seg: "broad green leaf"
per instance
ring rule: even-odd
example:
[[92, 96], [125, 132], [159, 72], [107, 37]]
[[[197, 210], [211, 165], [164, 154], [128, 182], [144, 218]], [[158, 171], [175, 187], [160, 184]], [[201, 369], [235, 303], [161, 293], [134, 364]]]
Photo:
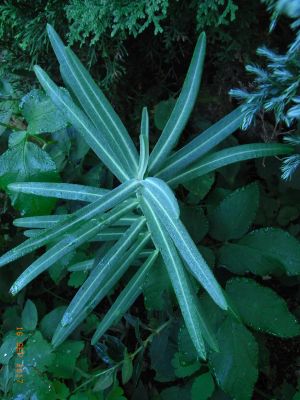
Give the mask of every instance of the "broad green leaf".
[[65, 48], [61, 40], [51, 25], [47, 24], [47, 31], [53, 48], [61, 66], [61, 70], [68, 84], [79, 101], [85, 112], [96, 127], [104, 131], [105, 135], [117, 156], [128, 171], [135, 172], [137, 168], [137, 152], [131, 139], [126, 129], [118, 116], [100, 89], [95, 83], [90, 75], [73, 52], [69, 48]]
[[120, 263], [121, 267], [120, 267], [111, 275], [110, 275], [109, 279], [105, 280], [100, 290], [97, 291], [94, 296], [81, 312], [82, 313], [77, 313], [72, 321], [67, 321], [71, 323], [64, 326], [60, 323], [56, 330], [54, 335], [52, 339], [52, 343], [55, 347], [62, 343], [69, 334], [84, 320], [94, 307], [96, 307], [99, 303], [115, 285], [140, 253], [148, 242], [150, 238], [150, 234], [149, 233], [141, 235], [134, 244], [125, 254]]
[[172, 285], [168, 273], [166, 269], [163, 261], [160, 256], [155, 264], [154, 264], [149, 273], [146, 281], [143, 287], [144, 302], [146, 309], [150, 311], [155, 310], [159, 311], [166, 310], [172, 304], [170, 296], [173, 296], [172, 289]]
[[191, 283], [172, 241], [162, 224], [154, 212], [155, 208], [144, 196], [141, 201], [143, 212], [147, 219], [147, 223], [151, 233], [156, 248], [160, 251], [163, 258], [175, 292], [186, 325], [192, 340], [199, 356], [204, 359], [206, 358], [206, 352], [203, 337], [207, 340], [210, 345], [214, 342], [213, 338], [201, 315]]
[[[0, 257], [0, 266], [2, 266], [37, 249], [53, 240], [56, 240], [61, 235], [76, 229], [81, 223], [89, 220], [112, 208], [127, 198], [132, 194], [139, 184], [139, 181], [131, 180], [114, 189], [96, 201], [83, 207], [65, 219], [41, 233], [38, 237], [26, 240], [26, 241]], [[135, 208], [135, 202], [129, 200], [124, 206], [124, 211], [128, 212]], [[111, 223], [116, 221], [119, 218], [112, 218]], [[119, 217], [126, 213], [120, 212]]]
[[196, 196], [198, 201], [203, 199], [207, 194], [210, 190], [215, 180], [215, 174], [213, 173], [208, 173], [208, 174], [201, 176], [186, 182], [183, 184], [186, 189], [191, 193]]
[[161, 131], [163, 130], [165, 126], [168, 121], [176, 103], [176, 99], [172, 97], [167, 100], [164, 100], [155, 105], [154, 110], [154, 121], [155, 127]]
[[154, 380], [160, 382], [169, 382], [175, 380], [176, 378], [172, 364], [172, 360], [177, 349], [175, 340], [177, 331], [176, 325], [172, 322], [161, 331], [154, 336], [149, 347], [149, 355], [151, 363], [151, 369], [155, 371], [155, 375]]
[[77, 359], [84, 347], [84, 342], [80, 341], [68, 340], [57, 348], [54, 353], [54, 357], [51, 363], [48, 367], [48, 371], [56, 377], [62, 379], [68, 379], [73, 378], [74, 374], [74, 370], [76, 363]]
[[81, 185], [73, 184], [55, 183], [33, 182], [24, 182], [20, 183], [12, 183], [8, 185], [8, 189], [14, 192], [32, 194], [39, 196], [65, 199], [68, 200], [75, 200], [89, 202], [93, 202], [97, 200], [109, 192], [109, 190], [92, 187]]
[[94, 392], [102, 392], [105, 390], [106, 390], [112, 386], [114, 381], [114, 375], [113, 371], [109, 370], [103, 371], [103, 372], [96, 382], [93, 389]]
[[201, 207], [199, 206], [192, 206], [184, 205], [180, 208], [181, 210], [181, 219], [188, 232], [195, 243], [199, 243], [205, 236], [208, 232], [208, 221]]
[[75, 105], [67, 93], [62, 89], [56, 86], [46, 73], [39, 67], [35, 65], [34, 70], [38, 79], [45, 91], [50, 97], [53, 102], [64, 114], [68, 120], [83, 137], [84, 139], [105, 165], [121, 182], [129, 179], [129, 177], [118, 158], [115, 154], [105, 136], [99, 131], [82, 111], [79, 107]]
[[[71, 167], [70, 166], [81, 162], [89, 150], [89, 146], [86, 144], [82, 138], [80, 138], [82, 142], [81, 146], [81, 150], [83, 155], [81, 159], [77, 159], [77, 154], [76, 147], [79, 140], [78, 139], [79, 134], [73, 133], [76, 131], [71, 127], [69, 127], [56, 132], [51, 134], [51, 141], [47, 143], [47, 151], [55, 163], [58, 171], [61, 172], [66, 168]], [[38, 138], [34, 140], [40, 140]]]
[[167, 159], [165, 165], [156, 175], [160, 178], [166, 180], [170, 180], [178, 175], [178, 173], [186, 169], [190, 165], [195, 162], [201, 157], [203, 156], [239, 128], [242, 122], [244, 115], [242, 111], [242, 107], [239, 107], [233, 111], [199, 135], [194, 139]]
[[199, 37], [194, 52], [180, 95], [176, 102], [175, 106], [165, 127], [150, 156], [149, 163], [149, 170], [153, 173], [157, 172], [160, 167], [168, 156], [175, 145], [187, 122], [197, 98], [198, 92], [200, 85], [204, 61], [206, 45], [206, 37], [204, 32]]
[[235, 321], [232, 317], [228, 316], [222, 323], [218, 330], [217, 337], [219, 345], [219, 353], [210, 353], [209, 360], [210, 365], [218, 383], [221, 388], [234, 399], [244, 400], [248, 400], [252, 399], [252, 394], [254, 386], [258, 377], [258, 371], [257, 367], [258, 361], [258, 346], [253, 336], [242, 324]]
[[120, 267], [120, 262], [125, 253], [134, 242], [144, 226], [145, 222], [145, 218], [141, 218], [135, 222], [105, 255], [97, 262], [90, 275], [72, 300], [61, 321], [62, 326], [70, 324], [75, 316], [80, 313], [87, 303], [89, 303], [90, 299], [94, 297], [95, 293], [99, 291], [105, 280], [110, 279], [111, 275], [116, 272], [116, 269]]
[[40, 323], [40, 329], [43, 335], [46, 339], [50, 340], [54, 333], [55, 329], [62, 317], [67, 307], [65, 306], [59, 306], [51, 311], [43, 317]]
[[18, 278], [11, 287], [10, 292], [14, 295], [18, 293], [23, 288], [37, 276], [63, 257], [64, 256], [84, 243], [89, 240], [98, 232], [103, 228], [108, 225], [110, 221], [116, 220], [119, 216], [127, 212], [128, 209], [122, 205], [116, 207], [105, 215], [98, 219], [94, 218], [85, 223], [78, 229], [69, 234], [64, 235], [63, 239], [56, 244], [29, 266]]
[[149, 118], [147, 108], [143, 108], [141, 125], [140, 142], [140, 155], [139, 159], [138, 174], [137, 172], [138, 179], [143, 179], [145, 173], [148, 165], [149, 155]]
[[124, 396], [124, 390], [119, 386], [114, 386], [107, 396], [107, 400], [126, 400], [128, 399]]
[[[26, 333], [25, 334], [23, 330], [19, 330], [15, 329], [15, 330], [16, 331], [10, 332], [2, 338], [2, 343], [0, 349], [0, 363], [4, 365], [8, 365], [10, 360], [14, 355], [16, 352], [17, 347], [17, 343], [22, 343], [28, 338], [29, 334]], [[16, 332], [21, 332], [21, 334], [16, 334]]]
[[286, 303], [279, 295], [271, 289], [260, 285], [251, 279], [243, 278], [235, 278], [226, 283], [226, 291], [232, 300], [240, 316], [245, 323], [254, 329], [285, 338], [293, 337], [300, 334], [300, 325], [294, 316], [290, 313]]
[[36, 331], [33, 335], [29, 337], [24, 348], [24, 357], [23, 355], [24, 366], [30, 371], [37, 368], [40, 372], [47, 371], [48, 367], [52, 362], [54, 357], [53, 352], [52, 346], [45, 340], [40, 332]]
[[255, 274], [263, 276], [271, 273], [282, 273], [285, 271], [287, 275], [294, 276], [300, 274], [300, 245], [299, 241], [287, 232], [277, 228], [264, 228], [253, 231], [235, 243], [229, 243], [224, 245], [220, 250], [220, 257], [219, 264], [225, 267], [234, 273], [243, 274], [249, 271]]
[[0, 156], [0, 188], [6, 191], [10, 196], [13, 206], [23, 214], [30, 215], [37, 215], [51, 212], [55, 205], [56, 201], [50, 198], [45, 199], [26, 194], [11, 193], [7, 186], [12, 182], [27, 181], [37, 181], [41, 180], [48, 181], [58, 181], [59, 177], [56, 170], [56, 165], [47, 153], [35, 144], [28, 141], [26, 136], [22, 136], [19, 132], [14, 135], [20, 135], [20, 141], [14, 145], [11, 144], [8, 150]]
[[27, 129], [29, 133], [34, 134], [38, 134], [44, 132], [55, 132], [62, 129], [66, 127], [68, 123], [59, 109], [54, 105], [49, 97], [44, 94], [41, 90], [33, 89], [22, 98], [21, 103], [21, 109], [22, 113], [28, 124]]
[[37, 310], [35, 305], [32, 301], [28, 299], [25, 304], [24, 308], [22, 312], [22, 327], [27, 331], [33, 331], [36, 327], [38, 321], [38, 317]]
[[55, 391], [54, 387], [51, 381], [47, 378], [46, 374], [42, 374], [37, 370], [31, 367], [28, 374], [24, 374], [23, 383], [19, 383], [18, 380], [14, 380], [12, 388], [13, 399], [24, 399], [24, 393], [26, 393], [27, 398], [32, 399], [54, 400], [58, 400]]
[[188, 332], [187, 328], [184, 324], [179, 330], [178, 335], [178, 344], [179, 358], [182, 363], [191, 364], [195, 362], [197, 360], [197, 361], [200, 366], [199, 359], [198, 361], [197, 359], [197, 355], [195, 347]]
[[172, 361], [172, 365], [174, 368], [175, 375], [179, 378], [184, 378], [192, 375], [198, 370], [201, 368], [201, 364], [198, 359], [193, 361], [195, 362], [191, 363], [188, 363], [184, 361], [182, 361], [180, 357], [180, 353], [176, 352], [178, 353], [175, 353], [173, 358]]
[[210, 228], [209, 233], [215, 240], [224, 241], [241, 238], [249, 229], [255, 218], [259, 203], [259, 189], [257, 183], [252, 183], [252, 184], [245, 186], [234, 191], [230, 194], [209, 214]]
[[191, 394], [191, 400], [206, 400], [210, 399], [210, 398], [213, 393], [215, 389], [215, 385], [212, 377], [210, 373], [205, 373], [195, 378], [192, 385]]
[[0, 94], [3, 99], [1, 99], [0, 104], [0, 136], [6, 129], [7, 124], [9, 124], [14, 108], [14, 102], [10, 99], [13, 95], [13, 89], [9, 82], [3, 79], [0, 79]]
[[133, 365], [131, 357], [129, 356], [127, 352], [126, 351], [123, 363], [121, 372], [122, 376], [122, 382], [124, 386], [131, 378], [133, 373]]
[[100, 338], [110, 327], [113, 324], [129, 309], [136, 299], [142, 292], [145, 279], [158, 255], [158, 251], [154, 251], [153, 253], [144, 263], [138, 270], [123, 290], [100, 323], [97, 329], [92, 338], [91, 344], [96, 344]]
[[57, 380], [53, 381], [53, 384], [57, 398], [57, 400], [65, 400], [70, 394], [70, 389], [63, 383]]
[[80, 287], [84, 282], [86, 280], [87, 276], [85, 271], [74, 271], [76, 272], [71, 272], [71, 273], [67, 282], [68, 286], [76, 288]]
[[[256, 158], [274, 156], [282, 154], [290, 154], [294, 152], [294, 149], [290, 146], [277, 143], [275, 144], [256, 143], [252, 144], [246, 144], [232, 147], [209, 154], [193, 164], [185, 170], [168, 179], [168, 185], [175, 186], [180, 183], [184, 183], [197, 177], [202, 176], [217, 169], [237, 162], [244, 161]], [[162, 175], [159, 175], [159, 177], [166, 178]]]
[[143, 196], [155, 211], [156, 212], [161, 223], [167, 231], [184, 260], [195, 277], [201, 284], [217, 304], [223, 309], [227, 309], [227, 304], [221, 288], [215, 278], [210, 269], [201, 255], [193, 241], [186, 230], [184, 226], [178, 218], [175, 218], [173, 214], [169, 212], [169, 205], [162, 201], [162, 198], [158, 200], [155, 195], [150, 189], [149, 187], [143, 187]]

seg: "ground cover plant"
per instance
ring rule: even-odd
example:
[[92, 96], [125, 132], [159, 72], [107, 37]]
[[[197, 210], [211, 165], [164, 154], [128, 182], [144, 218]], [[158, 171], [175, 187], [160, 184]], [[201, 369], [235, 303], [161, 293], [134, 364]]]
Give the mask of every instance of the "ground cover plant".
[[254, 141], [249, 135], [237, 133], [247, 113], [243, 104], [212, 124], [204, 120], [202, 131], [186, 139], [184, 131], [198, 96], [206, 50], [206, 34], [199, 36], [181, 91], [176, 97], [159, 103], [153, 111], [140, 105], [141, 119], [139, 136], [129, 133], [101, 90], [69, 47], [65, 47], [53, 27], [47, 26], [48, 34], [59, 64], [64, 88], [56, 85], [39, 66], [34, 69], [42, 88], [35, 88], [20, 99], [6, 79], [2, 81], [2, 146], [9, 142], [0, 159], [0, 181], [4, 200], [2, 212], [1, 303], [9, 305], [2, 314], [0, 358], [0, 388], [4, 399], [172, 399], [180, 396], [186, 399], [298, 399], [297, 371], [299, 360], [299, 292], [297, 287], [300, 268], [298, 185], [295, 175], [285, 182], [280, 178], [281, 157], [292, 157], [297, 150], [294, 140], [290, 143]]

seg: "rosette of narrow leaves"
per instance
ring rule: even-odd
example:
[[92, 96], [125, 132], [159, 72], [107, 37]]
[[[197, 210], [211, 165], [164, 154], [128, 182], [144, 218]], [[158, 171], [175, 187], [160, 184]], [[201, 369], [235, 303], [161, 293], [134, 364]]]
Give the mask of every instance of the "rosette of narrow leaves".
[[14, 283], [11, 289], [12, 294], [16, 294], [36, 277], [64, 256], [85, 243], [96, 240], [105, 242], [95, 258], [74, 265], [71, 270], [88, 270], [89, 275], [67, 308], [53, 337], [53, 345], [58, 346], [102, 300], [131, 266], [135, 264], [136, 271], [96, 330], [91, 342], [96, 343], [104, 332], [124, 314], [142, 291], [143, 283], [157, 256], [161, 255], [169, 275], [190, 336], [200, 357], [205, 359], [208, 347], [217, 351], [214, 335], [201, 311], [201, 306], [190, 278], [190, 273], [208, 293], [216, 304], [224, 310], [228, 308], [222, 289], [181, 221], [178, 203], [172, 189], [179, 184], [226, 165], [247, 159], [288, 153], [292, 151], [290, 146], [279, 144], [258, 144], [237, 146], [224, 150], [212, 152], [213, 148], [240, 127], [244, 116], [240, 107], [202, 133], [182, 148], [171, 154], [193, 108], [199, 89], [204, 59], [206, 41], [204, 32], [200, 35], [181, 93], [160, 138], [149, 155], [149, 121], [147, 109], [143, 108], [142, 115], [139, 155], [125, 127], [100, 89], [96, 86], [88, 72], [70, 49], [65, 47], [52, 27], [48, 25], [48, 34], [59, 62], [62, 76], [71, 94], [56, 85], [40, 67], [35, 67], [36, 74], [45, 91], [71, 124], [75, 127], [99, 158], [121, 183], [112, 190], [102, 189], [73, 184], [32, 182], [10, 184], [9, 189], [15, 192], [30, 193], [39, 196], [47, 196], [88, 203], [72, 214], [18, 218], [14, 225], [26, 228], [26, 241], [0, 257], [0, 267], [47, 244], [47, 251], [29, 266]]

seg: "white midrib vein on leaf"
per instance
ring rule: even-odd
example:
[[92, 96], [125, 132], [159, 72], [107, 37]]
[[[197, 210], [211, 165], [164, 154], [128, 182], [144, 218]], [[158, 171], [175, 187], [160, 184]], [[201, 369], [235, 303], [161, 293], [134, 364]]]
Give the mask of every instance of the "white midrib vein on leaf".
[[[58, 227], [57, 226], [51, 227], [46, 230], [45, 234], [40, 234], [43, 236], [38, 238], [29, 239], [18, 246], [16, 249], [21, 248], [23, 253], [22, 256], [30, 251], [38, 248], [50, 241], [54, 237], [65, 232], [70, 230], [74, 225], [78, 225], [80, 221], [85, 220], [94, 216], [98, 214], [103, 213], [107, 210], [114, 207], [118, 202], [126, 200], [122, 196], [124, 193], [124, 189], [116, 194], [118, 195], [113, 196], [114, 201], [114, 205], [110, 203], [112, 202], [111, 193], [108, 194], [110, 197], [103, 202], [103, 198], [98, 200], [99, 203], [101, 201], [100, 205], [95, 206], [95, 202], [88, 205], [84, 207], [77, 212], [70, 215], [67, 220], [63, 220], [57, 223]], [[16, 259], [15, 254], [16, 252], [14, 248], [2, 256], [0, 258], [0, 265], [2, 266]], [[128, 186], [130, 188], [130, 181], [122, 184]], [[113, 190], [118, 190], [122, 185], [121, 185]], [[134, 207], [134, 199], [131, 204], [131, 206]], [[131, 184], [137, 181], [132, 180], [131, 179]], [[131, 196], [126, 194], [125, 198]], [[121, 194], [121, 199], [118, 198]], [[87, 213], [84, 211], [89, 210]], [[5, 262], [2, 262], [4, 258]]]
[[[194, 83], [198, 75], [194, 72], [192, 79], [192, 80], [184, 106], [182, 107], [172, 131], [173, 133], [177, 128], [178, 124], [181, 123], [181, 119], [186, 109], [186, 108], [190, 107], [189, 100], [193, 93], [193, 89]], [[166, 146], [168, 146], [169, 142], [168, 139], [161, 147], [157, 154], [155, 158], [151, 161], [149, 169], [152, 170], [156, 167], [154, 165], [158, 163], [162, 153], [163, 153]], [[199, 62], [200, 62], [202, 57], [202, 53], [200, 51], [199, 53], [198, 60], [196, 65], [195, 66], [194, 70], [197, 71]], [[168, 127], [166, 126], [165, 130]], [[172, 137], [172, 134], [169, 136]], [[166, 152], [169, 153], [169, 151]]]
[[[159, 252], [158, 250], [154, 250], [153, 254], [149, 256], [149, 258], [145, 261], [144, 265], [139, 268], [143, 269], [137, 279], [135, 280], [133, 285], [128, 289], [128, 286], [123, 290], [117, 299], [120, 301], [120, 297], [123, 294], [122, 300], [120, 304], [128, 303], [128, 302], [134, 295], [137, 296], [141, 293], [144, 279], [149, 269], [153, 265], [154, 261], [157, 256]], [[105, 326], [110, 326], [114, 321], [117, 317], [117, 311], [115, 303], [111, 308], [106, 316]], [[102, 320], [93, 337], [102, 337], [96, 334], [100, 326], [103, 327], [103, 320]], [[114, 313], [112, 312], [112, 308], [114, 308]]]
[[[66, 55], [66, 49], [62, 42], [61, 44], [59, 39], [58, 41], [56, 32], [54, 32], [54, 36], [51, 31], [50, 36], [55, 43], [56, 41], [56, 48], [68, 69], [77, 83], [81, 89], [81, 92], [88, 101], [95, 113], [99, 115], [97, 110], [94, 106], [90, 99], [90, 97], [85, 95], [85, 90], [84, 90], [80, 81], [77, 77], [72, 67], [72, 64], [80, 74], [82, 78], [89, 88], [98, 102], [98, 98], [93, 89], [85, 78], [84, 74], [82, 74], [81, 70], [77, 66], [75, 62], [72, 63]], [[119, 137], [122, 141], [123, 145], [127, 148], [129, 155], [132, 159], [135, 166], [137, 169], [137, 163], [130, 149], [128, 149], [126, 141], [123, 136], [115, 122], [111, 117], [109, 113], [104, 105], [100, 103], [101, 108], [103, 109], [106, 115], [115, 128], [119, 133]], [[101, 117], [102, 122], [106, 127], [110, 134], [110, 130]], [[112, 134], [110, 135], [115, 143], [115, 140]], [[60, 47], [63, 47], [64, 51], [61, 51]], [[51, 26], [51, 30], [53, 29]], [[71, 55], [72, 58], [72, 52]]]
[[[127, 148], [127, 152], [131, 159], [131, 160], [136, 169], [137, 167], [137, 162], [131, 150], [128, 146], [126, 141], [114, 120], [110, 115], [103, 103], [101, 104], [100, 102], [100, 106], [102, 105], [103, 110], [104, 110], [106, 115], [114, 127], [119, 133], [119, 137], [122, 141], [123, 145]], [[99, 102], [98, 98], [93, 89], [85, 78], [84, 73], [83, 75], [81, 71], [75, 64], [75, 67], [80, 74], [82, 78], [85, 82], [89, 88], [94, 94], [95, 99], [99, 104]], [[76, 80], [82, 91], [84, 94], [84, 90], [81, 84], [80, 79], [77, 79], [77, 76], [72, 71], [72, 68], [70, 68], [71, 71], [73, 76]], [[98, 114], [98, 112], [91, 101], [89, 95], [84, 97], [88, 100], [94, 111], [94, 112]], [[109, 133], [110, 129], [102, 118], [101, 119], [103, 124], [106, 128]], [[117, 146], [118, 144], [113, 135], [111, 133], [111, 137]], [[68, 61], [66, 57], [65, 56], [65, 60]]]
[[[64, 101], [62, 96], [57, 94], [52, 88], [46, 80], [44, 79], [43, 81], [45, 86], [46, 85], [48, 89], [54, 96], [59, 98], [59, 100], [64, 106], [73, 116], [73, 117], [80, 125], [84, 127], [85, 130], [89, 132], [90, 136], [92, 137], [95, 142], [99, 144], [99, 142], [95, 136], [94, 134], [74, 112]], [[120, 166], [115, 162], [114, 158], [112, 158], [109, 151], [101, 144], [100, 145], [100, 146], [102, 150], [106, 155], [115, 167], [118, 170], [120, 174], [125, 180], [129, 180], [130, 178]], [[105, 144], [108, 148], [110, 151], [110, 147], [108, 143]], [[59, 88], [56, 89], [60, 90]]]
[[[51, 261], [54, 257], [54, 263], [57, 256], [57, 251], [48, 256], [43, 262], [37, 262], [38, 260], [34, 263], [33, 268], [29, 267], [17, 280], [13, 285], [10, 290], [11, 293], [14, 293], [16, 290], [19, 291], [19, 287], [24, 285], [23, 281], [30, 275], [31, 276], [35, 274], [36, 270], [43, 270], [43, 265], [51, 263]], [[82, 240], [87, 236], [88, 238], [94, 231], [96, 232], [101, 229], [101, 225], [97, 224], [97, 225], [92, 227], [80, 235], [77, 234], [76, 238], [72, 240], [68, 241], [68, 238], [65, 239], [66, 243], [65, 247], [63, 243], [59, 243], [55, 246], [50, 249], [51, 250], [59, 245], [58, 252], [63, 251], [66, 247], [72, 248], [73, 245], [76, 244]], [[26, 273], [23, 277], [22, 275]]]
[[[182, 155], [182, 157], [176, 159], [172, 163], [172, 158], [176, 158], [176, 152], [169, 160], [169, 164], [158, 172], [155, 176], [159, 177], [164, 174], [165, 171], [171, 170], [171, 176], [176, 172], [177, 172], [177, 169], [175, 169], [172, 175], [172, 169], [179, 163], [181, 163], [187, 159], [191, 159], [191, 157], [195, 152], [199, 152], [199, 147], [194, 148], [194, 149], [187, 153]], [[200, 145], [200, 149], [205, 146], [212, 141], [213, 143], [220, 136], [222, 136], [223, 130], [228, 129], [228, 125], [225, 125], [220, 131], [214, 135], [210, 137]], [[230, 125], [235, 124], [236, 120], [237, 120], [241, 118], [240, 114], [235, 120], [231, 121]], [[186, 167], [190, 164], [188, 164], [184, 167]], [[183, 150], [182, 148], [178, 151]], [[194, 162], [195, 161], [191, 161], [190, 163]], [[201, 133], [200, 136], [201, 138]], [[187, 146], [189, 145], [188, 143]], [[168, 164], [168, 159], [167, 162]]]
[[[261, 149], [256, 149], [244, 150], [240, 149], [236, 153], [223, 156], [213, 160], [209, 160], [208, 162], [201, 163], [201, 165], [196, 166], [181, 174], [169, 180], [168, 183], [172, 185], [175, 181], [179, 180], [181, 181], [187, 174], [187, 176], [198, 170], [198, 169], [207, 167], [210, 165], [224, 161], [224, 160], [232, 158], [233, 156], [237, 157], [237, 156], [255, 153], [262, 151]], [[236, 160], [237, 163], [241, 160]], [[196, 176], [201, 176], [201, 174], [200, 174]], [[273, 148], [272, 151], [274, 151]], [[206, 171], [205, 174], [207, 173]]]
[[[48, 196], [48, 192], [49, 193], [55, 193], [60, 192], [73, 194], [75, 193], [81, 195], [95, 196], [96, 199], [102, 198], [105, 193], [101, 194], [90, 192], [88, 193], [77, 190], [70, 190], [64, 189], [52, 188], [46, 187], [48, 188], [43, 188], [44, 191], [47, 192], [47, 194], [44, 195], [47, 196]], [[41, 191], [39, 188], [37, 189], [33, 186], [29, 185], [27, 187], [26, 183], [22, 183], [22, 186], [20, 192], [21, 192], [25, 189], [28, 194], [29, 190], [31, 193], [35, 194], [34, 192], [37, 190]]]
[[[163, 240], [164, 246], [169, 255], [170, 258], [172, 262], [173, 267], [173, 272], [175, 272], [176, 276], [176, 280], [178, 284], [180, 287], [181, 294], [185, 304], [185, 311], [188, 315], [189, 320], [191, 321], [191, 325], [194, 332], [195, 338], [198, 338], [198, 334], [196, 330], [194, 325], [192, 316], [190, 312], [190, 309], [188, 300], [186, 296], [186, 293], [182, 284], [176, 265], [176, 261], [174, 258], [172, 253], [169, 248], [168, 243], [166, 239], [165, 234], [161, 228], [161, 224], [160, 222], [153, 211], [151, 206], [148, 201], [144, 198], [143, 199], [143, 200], [146, 204], [148, 209], [152, 216], [152, 217], [156, 224], [161, 234], [161, 239]], [[198, 344], [200, 349], [203, 346], [199, 340]]]
[[[103, 274], [104, 274], [107, 267], [110, 267], [110, 259], [108, 260], [104, 260], [106, 261], [104, 264], [102, 269], [95, 274], [95, 272], [92, 272], [94, 280], [89, 278], [93, 277], [90, 275], [88, 279], [91, 281], [89, 285], [84, 287], [84, 295], [86, 296], [91, 290], [94, 294], [95, 290], [95, 282], [100, 279], [98, 278]], [[126, 244], [128, 240], [135, 236], [137, 232], [139, 232], [142, 228], [143, 224], [145, 223], [145, 219], [143, 217], [141, 220], [134, 223], [137, 226], [133, 227], [133, 226], [127, 230], [127, 232], [131, 229], [130, 237], [126, 235], [126, 238], [124, 243]], [[78, 300], [74, 305], [72, 311], [72, 315], [74, 315], [77, 310], [79, 306], [82, 306], [80, 302]], [[113, 275], [112, 275], [105, 284], [109, 284], [110, 280], [113, 279]], [[116, 260], [116, 255], [117, 253], [117, 257], [121, 257], [118, 253], [118, 252], [113, 256]], [[66, 314], [70, 315], [71, 312], [67, 310]], [[92, 270], [96, 272], [96, 269]], [[82, 294], [83, 289], [80, 293]]]
[[[206, 274], [209, 274], [211, 278], [215, 283], [215, 285], [219, 285], [218, 284], [209, 268], [206, 264], [204, 259], [199, 253], [199, 255], [203, 261], [201, 266], [195, 258], [193, 253], [190, 249], [189, 246], [185, 245], [185, 250], [189, 254], [189, 258], [193, 260], [194, 265], [198, 265], [198, 269], [197, 273], [201, 278], [201, 282], [200, 282], [210, 295], [214, 294], [213, 297], [215, 302], [221, 307], [220, 298], [224, 304], [224, 299], [222, 293], [218, 293], [219, 291], [217, 286], [216, 288], [211, 284], [210, 279], [207, 278]], [[162, 210], [164, 216], [168, 221], [169, 224], [178, 235], [178, 237], [182, 237], [177, 227], [174, 223], [173, 220], [170, 216], [160, 204], [158, 204], [158, 208]], [[157, 204], [157, 200], [151, 191], [147, 188], [145, 188], [146, 193], [150, 196], [154, 204]], [[197, 275], [195, 271], [192, 272]], [[185, 244], [184, 241], [181, 243]], [[178, 217], [178, 221], [180, 221]], [[204, 266], [204, 271], [203, 269]]]

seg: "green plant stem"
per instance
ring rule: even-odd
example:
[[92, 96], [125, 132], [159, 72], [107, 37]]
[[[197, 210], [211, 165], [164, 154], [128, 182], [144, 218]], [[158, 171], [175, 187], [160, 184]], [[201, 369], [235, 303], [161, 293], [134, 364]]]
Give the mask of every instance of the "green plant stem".
[[8, 129], [10, 129], [16, 131], [23, 131], [23, 129], [21, 129], [13, 125], [7, 124], [0, 122], [0, 126], [2, 126]]
[[[145, 349], [155, 336], [161, 333], [173, 320], [171, 319], [164, 323], [152, 332], [133, 353], [129, 354], [129, 358], [132, 360], [142, 351]], [[123, 365], [124, 361], [125, 360], [123, 360], [118, 363], [112, 367], [108, 369], [100, 371], [100, 372], [94, 375], [89, 379], [77, 387], [72, 393], [73, 394], [77, 392], [83, 387], [102, 375], [113, 372], [114, 371]], [[87, 374], [83, 371], [77, 368], [76, 369], [77, 371], [83, 375], [81, 376], [87, 377]]]

